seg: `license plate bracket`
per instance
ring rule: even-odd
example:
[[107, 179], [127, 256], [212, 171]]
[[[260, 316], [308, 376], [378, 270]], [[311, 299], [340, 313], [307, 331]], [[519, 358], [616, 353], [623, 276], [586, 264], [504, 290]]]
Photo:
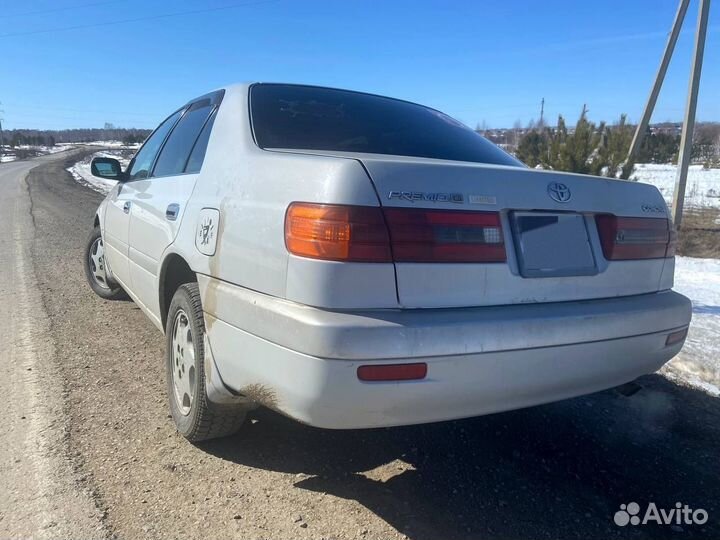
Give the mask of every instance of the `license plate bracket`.
[[520, 274], [526, 278], [553, 277], [589, 276], [597, 274], [598, 270], [591, 243], [585, 218], [581, 213], [539, 212], [511, 212], [510, 220]]

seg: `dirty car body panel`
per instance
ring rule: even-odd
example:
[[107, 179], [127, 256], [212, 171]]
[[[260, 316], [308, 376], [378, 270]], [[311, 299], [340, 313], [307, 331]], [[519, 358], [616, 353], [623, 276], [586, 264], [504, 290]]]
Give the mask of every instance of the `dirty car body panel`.
[[[325, 428], [364, 428], [411, 424], [461, 418], [539, 404], [605, 389], [657, 370], [680, 351], [691, 316], [690, 301], [672, 291], [674, 266], [671, 225], [666, 204], [656, 188], [638, 183], [530, 169], [467, 128], [439, 112], [410, 103], [360, 93], [296, 85], [248, 84], [226, 87], [215, 106], [202, 167], [194, 173], [120, 184], [104, 203], [103, 237], [109, 239], [108, 263], [121, 269], [122, 285], [161, 329], [164, 325], [163, 278], [170, 264], [181, 258], [196, 275], [202, 301], [213, 385], [264, 404], [303, 422]], [[118, 213], [118, 198], [134, 196], [128, 220], [107, 218]], [[166, 224], [164, 212], [177, 198], [178, 208], [171, 225]]]

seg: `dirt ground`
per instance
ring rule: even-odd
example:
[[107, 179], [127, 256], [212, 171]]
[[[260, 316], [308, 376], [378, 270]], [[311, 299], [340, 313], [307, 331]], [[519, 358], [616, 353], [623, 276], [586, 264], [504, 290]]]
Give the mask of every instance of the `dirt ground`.
[[[102, 517], [103, 535], [121, 538], [374, 538], [450, 539], [471, 538], [720, 538], [720, 400], [652, 374], [641, 379], [643, 390], [629, 398], [612, 391], [535, 408], [460, 421], [413, 427], [356, 431], [328, 431], [306, 427], [267, 410], [257, 410], [236, 436], [195, 446], [176, 435], [165, 398], [162, 336], [131, 301], [106, 302], [94, 296], [84, 280], [80, 257], [100, 196], [74, 183], [61, 160], [35, 169], [28, 177], [34, 222], [33, 262], [55, 352], [44, 360], [56, 366], [64, 394], [68, 433], [64, 450], [75, 465], [81, 488], [92, 494]], [[677, 501], [708, 511], [709, 521], [704, 525], [619, 527], [613, 523], [613, 514], [630, 501], [672, 509]]]
[[702, 258], [720, 258], [720, 208], [704, 208], [702, 209], [691, 209], [684, 214], [682, 226], [678, 234], [678, 242], [677, 251], [679, 255]]

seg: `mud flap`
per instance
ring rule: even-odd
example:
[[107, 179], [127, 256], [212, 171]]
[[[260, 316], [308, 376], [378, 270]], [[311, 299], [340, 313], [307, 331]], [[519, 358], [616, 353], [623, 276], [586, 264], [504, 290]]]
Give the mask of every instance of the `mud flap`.
[[219, 405], [244, 405], [253, 408], [257, 407], [256, 403], [244, 396], [238, 394], [229, 389], [224, 383], [217, 368], [212, 351], [207, 333], [204, 333], [204, 362], [206, 395], [208, 400], [212, 403]]

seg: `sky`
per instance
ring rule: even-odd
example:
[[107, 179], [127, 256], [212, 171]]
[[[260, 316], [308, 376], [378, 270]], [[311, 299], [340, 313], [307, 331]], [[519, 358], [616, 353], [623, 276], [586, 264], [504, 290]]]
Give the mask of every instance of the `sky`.
[[[506, 0], [500, 1], [412, 0], [25, 0], [0, 0], [0, 117], [5, 128], [57, 129], [102, 126], [106, 121], [120, 127], [153, 128], [170, 112], [190, 99], [227, 84], [249, 81], [306, 83], [358, 90], [405, 99], [438, 108], [472, 127], [480, 124], [495, 129], [539, 119], [541, 98], [545, 98], [545, 118], [553, 125], [559, 113], [573, 123], [586, 103], [590, 120], [615, 122], [623, 112], [634, 122], [642, 113], [677, 8], [678, 0]], [[652, 122], [683, 120], [699, 0], [692, 0]], [[698, 107], [698, 120], [720, 120], [720, 1], [711, 7]]]

